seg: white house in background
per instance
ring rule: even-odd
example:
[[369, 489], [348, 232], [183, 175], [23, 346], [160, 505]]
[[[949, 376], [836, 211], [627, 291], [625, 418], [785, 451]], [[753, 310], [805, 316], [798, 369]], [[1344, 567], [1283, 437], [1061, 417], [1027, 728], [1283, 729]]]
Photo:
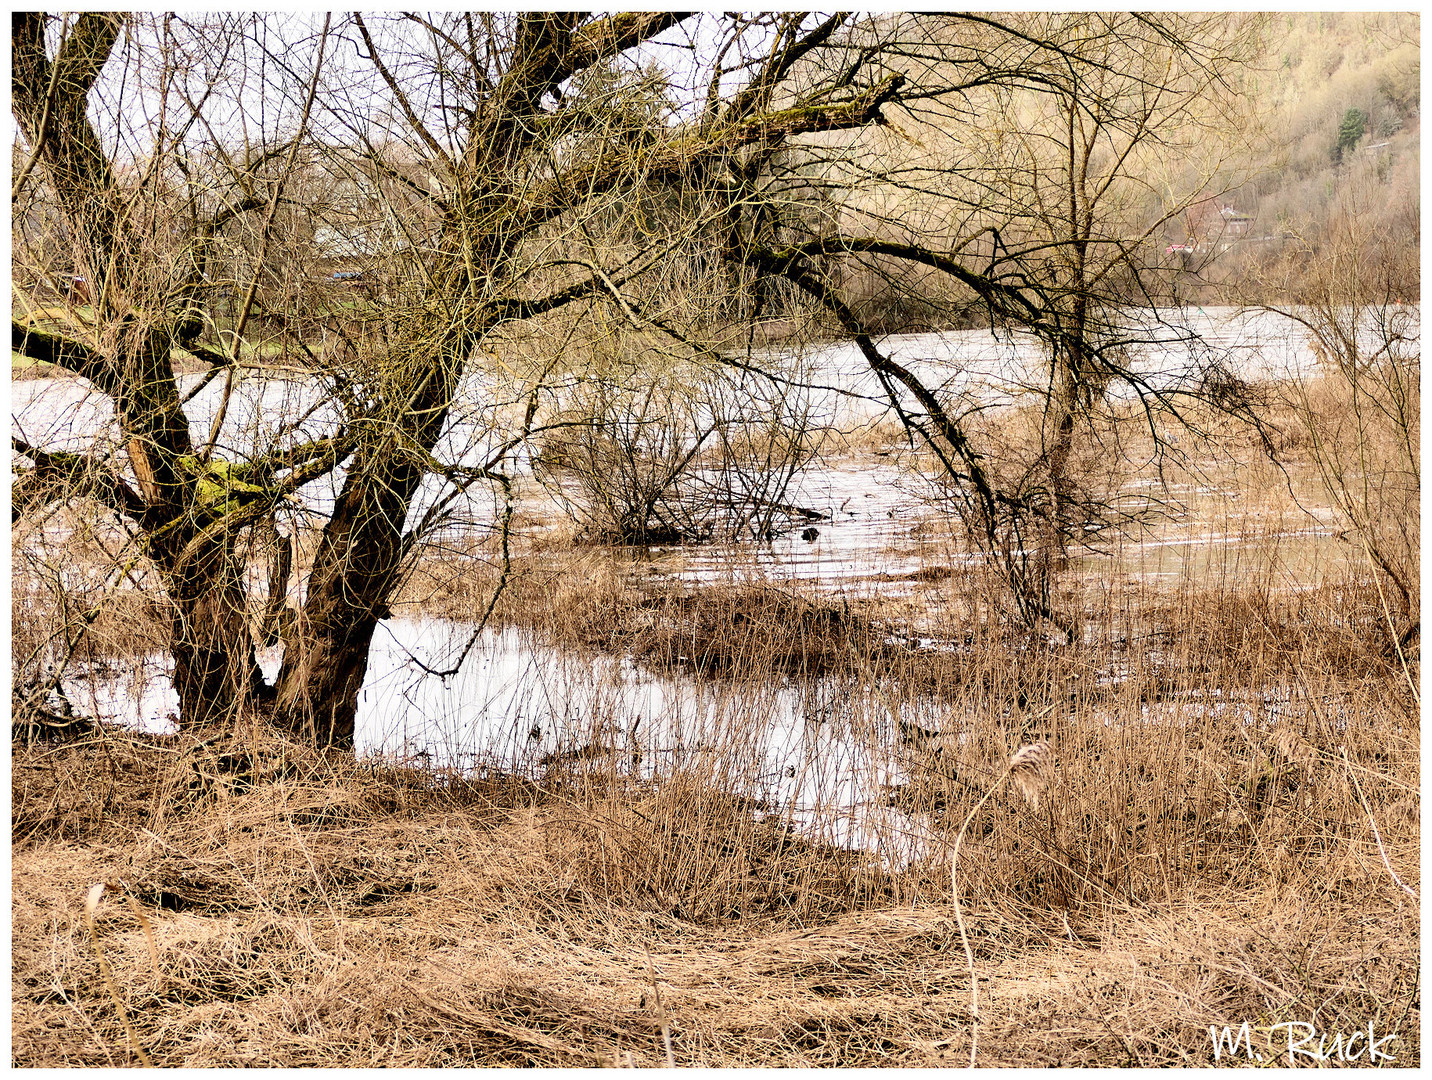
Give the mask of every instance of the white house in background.
[[409, 242], [389, 211], [380, 221], [353, 221], [349, 223], [319, 225], [314, 229], [313, 243], [319, 259], [335, 262], [365, 262], [410, 248]]
[[322, 210], [317, 213], [312, 236], [314, 252], [320, 262], [332, 269], [360, 270], [372, 266], [375, 261], [411, 249], [411, 243], [390, 205], [365, 179], [342, 178], [324, 193]]
[[1241, 213], [1232, 206], [1223, 206], [1219, 212], [1224, 224], [1225, 235], [1230, 239], [1237, 239], [1247, 234], [1254, 220], [1252, 217]]

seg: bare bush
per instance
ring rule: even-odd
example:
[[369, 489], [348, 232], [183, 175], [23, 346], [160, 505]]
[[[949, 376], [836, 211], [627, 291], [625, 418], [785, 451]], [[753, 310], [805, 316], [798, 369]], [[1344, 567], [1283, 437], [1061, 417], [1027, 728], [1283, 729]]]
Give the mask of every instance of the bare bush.
[[821, 438], [799, 393], [765, 379], [695, 364], [671, 364], [659, 372], [645, 372], [632, 365], [584, 379], [545, 440], [538, 462], [548, 487], [588, 538], [623, 544], [665, 544], [714, 540], [771, 539], [798, 523], [822, 516], [786, 502], [791, 483], [814, 456]]
[[1336, 217], [1300, 242], [1288, 289], [1292, 303], [1275, 307], [1304, 330], [1317, 364], [1311, 371], [1290, 372], [1279, 399], [1349, 542], [1359, 550], [1388, 597], [1391, 636], [1404, 645], [1420, 627], [1420, 310], [1415, 303], [1419, 290], [1417, 257], [1398, 238], [1403, 230], [1417, 226], [1404, 212], [1390, 219], [1372, 202], [1373, 188], [1350, 183]]

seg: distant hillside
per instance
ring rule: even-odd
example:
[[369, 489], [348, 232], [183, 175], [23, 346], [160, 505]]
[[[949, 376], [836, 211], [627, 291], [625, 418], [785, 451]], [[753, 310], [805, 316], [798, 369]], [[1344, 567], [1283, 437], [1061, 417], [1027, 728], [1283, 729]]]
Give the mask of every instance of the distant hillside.
[[1278, 60], [1270, 96], [1285, 149], [1281, 166], [1254, 184], [1260, 218], [1268, 222], [1314, 217], [1326, 209], [1350, 166], [1371, 159], [1376, 165], [1376, 176], [1393, 198], [1416, 201], [1419, 195], [1420, 80], [1419, 15], [1407, 14], [1340, 13], [1279, 15], [1273, 17], [1287, 29], [1271, 38]]
[[1263, 125], [1249, 149], [1250, 178], [1219, 201], [1247, 219], [1246, 236], [1209, 277], [1229, 280], [1251, 263], [1275, 255], [1287, 232], [1314, 239], [1340, 209], [1370, 216], [1387, 237], [1406, 244], [1410, 255], [1420, 245], [1420, 16], [1407, 13], [1279, 13], [1271, 16], [1266, 35], [1268, 55], [1257, 78], [1256, 94], [1268, 107], [1257, 118]]

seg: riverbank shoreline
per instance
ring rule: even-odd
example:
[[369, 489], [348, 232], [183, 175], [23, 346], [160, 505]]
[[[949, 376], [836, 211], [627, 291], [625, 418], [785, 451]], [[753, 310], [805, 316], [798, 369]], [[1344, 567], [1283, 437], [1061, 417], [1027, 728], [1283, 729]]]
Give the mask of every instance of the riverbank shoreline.
[[[971, 988], [946, 872], [912, 896], [867, 859], [767, 832], [767, 847], [730, 846], [745, 812], [714, 793], [605, 790], [600, 783], [536, 785], [501, 775], [446, 781], [426, 771], [341, 760], [268, 737], [142, 739], [110, 730], [76, 742], [16, 751], [12, 832], [12, 1061], [35, 1068], [132, 1064], [139, 1049], [156, 1065], [189, 1067], [727, 1066], [957, 1066], [970, 1060]], [[1089, 909], [1061, 909], [1014, 896], [965, 896], [962, 917], [981, 979], [978, 1064], [1033, 1067], [1213, 1065], [1230, 1054], [1209, 1031], [1252, 1023], [1261, 1053], [1273, 1022], [1303, 1018], [1314, 1000], [1321, 1030], [1365, 1031], [1371, 1015], [1382, 1050], [1406, 1068], [1419, 1063], [1418, 911], [1378, 862], [1330, 851], [1236, 889], [1194, 885], [1133, 906], [1112, 897]], [[1415, 852], [1416, 824], [1383, 815], [1383, 839], [1394, 860]], [[108, 883], [89, 923], [85, 903], [96, 881]]]

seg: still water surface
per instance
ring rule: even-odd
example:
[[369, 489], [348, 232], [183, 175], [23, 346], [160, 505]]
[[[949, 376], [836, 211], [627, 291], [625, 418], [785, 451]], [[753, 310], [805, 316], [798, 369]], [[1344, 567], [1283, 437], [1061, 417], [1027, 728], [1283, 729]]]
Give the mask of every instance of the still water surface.
[[[460, 769], [495, 766], [539, 776], [577, 750], [642, 777], [698, 764], [725, 778], [731, 789], [787, 808], [795, 824], [834, 842], [872, 848], [902, 859], [899, 837], [919, 838], [921, 826], [885, 806], [884, 785], [904, 779], [894, 719], [877, 689], [831, 680], [732, 689], [696, 678], [651, 674], [625, 658], [580, 658], [538, 645], [515, 630], [481, 633], [459, 673], [444, 679], [425, 673], [449, 667], [472, 633], [463, 623], [436, 619], [389, 619], [379, 627], [359, 703], [357, 738], [360, 752]], [[827, 514], [814, 541], [792, 533], [769, 543], [687, 549], [651, 559], [650, 574], [691, 580], [722, 576], [804, 581], [837, 590], [861, 581], [887, 595], [910, 587], [909, 576], [933, 563], [949, 565], [961, 556], [940, 540], [929, 505], [895, 465], [877, 458], [863, 463], [819, 464], [797, 478], [789, 501]], [[1158, 325], [1136, 362], [1156, 380], [1195, 377], [1213, 354], [1247, 380], [1309, 371], [1314, 360], [1297, 326], [1274, 315], [1224, 310], [1182, 313], [1178, 326]], [[1015, 401], [1039, 383], [1042, 359], [1028, 337], [966, 332], [896, 336], [882, 342], [892, 355], [944, 390], [984, 404]], [[118, 442], [108, 402], [76, 379], [12, 382], [12, 429], [34, 445], [82, 450], [98, 435]], [[324, 435], [334, 423], [315, 383], [298, 379], [257, 379], [239, 383], [219, 443], [237, 455], [261, 449], [275, 417], [307, 416], [298, 437]], [[176, 706], [164, 657], [153, 657], [68, 686], [75, 704], [90, 713], [155, 730], [166, 730]], [[856, 396], [830, 394], [812, 406], [838, 422], [876, 415], [874, 382], [854, 345], [837, 344], [788, 362], [804, 367], [813, 383], [848, 387]], [[438, 453], [473, 463], [492, 452], [491, 387], [472, 383]], [[205, 440], [222, 391], [217, 379], [188, 405], [196, 440]], [[331, 506], [340, 475], [312, 483], [301, 495], [308, 508], [321, 515]], [[902, 704], [900, 720], [939, 728], [943, 706], [928, 701]], [[1210, 536], [1149, 542], [1174, 545], [1237, 543], [1239, 538]], [[491, 507], [474, 506], [473, 520], [490, 519]], [[271, 652], [263, 658], [271, 678], [280, 658]]]

